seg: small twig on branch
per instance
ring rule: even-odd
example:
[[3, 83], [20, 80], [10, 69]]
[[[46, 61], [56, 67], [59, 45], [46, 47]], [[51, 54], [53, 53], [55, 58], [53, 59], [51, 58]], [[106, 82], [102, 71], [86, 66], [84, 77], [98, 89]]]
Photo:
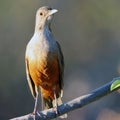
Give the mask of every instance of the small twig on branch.
[[79, 108], [81, 108], [86, 105], [99, 99], [102, 98], [102, 97], [107, 95], [120, 88], [120, 86], [114, 88], [116, 89], [112, 90], [111, 91], [111, 86], [116, 80], [120, 80], [120, 78], [114, 78], [113, 81], [110, 82], [104, 85], [103, 86], [92, 91], [88, 94], [82, 96], [72, 100], [66, 103], [65, 103], [58, 107], [58, 115], [57, 115], [55, 110], [51, 108], [51, 109], [46, 110], [42, 111], [39, 111], [39, 115], [36, 115], [30, 114], [15, 118], [11, 119], [12, 120], [49, 120], [57, 117], [64, 114]]

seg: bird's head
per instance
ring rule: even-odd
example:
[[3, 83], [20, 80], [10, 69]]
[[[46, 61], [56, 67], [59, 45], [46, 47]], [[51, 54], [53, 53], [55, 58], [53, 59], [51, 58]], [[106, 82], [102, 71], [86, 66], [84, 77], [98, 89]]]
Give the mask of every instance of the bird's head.
[[36, 27], [40, 27], [38, 28], [40, 29], [46, 26], [49, 26], [51, 22], [53, 15], [54, 14], [58, 11], [58, 10], [50, 8], [51, 7], [45, 6], [43, 7], [42, 7], [37, 10], [36, 17]]

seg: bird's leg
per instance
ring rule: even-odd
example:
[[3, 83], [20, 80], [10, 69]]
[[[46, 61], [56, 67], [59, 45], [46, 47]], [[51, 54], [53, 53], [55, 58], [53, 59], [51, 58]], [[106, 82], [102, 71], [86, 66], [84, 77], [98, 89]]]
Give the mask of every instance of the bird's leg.
[[44, 109], [44, 102], [42, 92], [41, 94], [41, 107], [43, 111]]
[[58, 107], [56, 94], [56, 85], [54, 88], [54, 101], [53, 108], [55, 108], [56, 112], [57, 116], [58, 115], [58, 111], [57, 107]]
[[33, 114], [36, 114], [38, 111], [40, 107], [40, 92], [37, 88], [36, 95], [35, 102]]
[[35, 102], [33, 114], [36, 114], [37, 110], [38, 100], [38, 94], [39, 96], [38, 92], [37, 92], [35, 100]]

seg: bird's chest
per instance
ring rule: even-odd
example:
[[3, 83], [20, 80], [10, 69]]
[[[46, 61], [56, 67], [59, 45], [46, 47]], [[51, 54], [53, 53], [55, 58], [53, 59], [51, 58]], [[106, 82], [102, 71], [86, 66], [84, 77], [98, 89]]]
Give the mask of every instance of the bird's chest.
[[[48, 85], [48, 80], [51, 84], [50, 80], [52, 79], [52, 80], [56, 79], [57, 81], [58, 77], [58, 62], [57, 49], [55, 45], [55, 43], [51, 43], [46, 41], [45, 42], [34, 44], [34, 47], [32, 42], [32, 44], [28, 49], [28, 54], [27, 52], [29, 59], [29, 61], [30, 73], [33, 78], [34, 81], [38, 84], [44, 83], [41, 81], [47, 82]], [[56, 73], [56, 74], [53, 73], [57, 72]]]
[[37, 60], [35, 59], [40, 59], [44, 57], [45, 58], [52, 56], [53, 54], [57, 52], [57, 46], [56, 42], [53, 38], [51, 34], [48, 30], [45, 29], [44, 32], [39, 33], [35, 33], [31, 40], [30, 41], [27, 46], [27, 55], [31, 56], [29, 57], [31, 58]]

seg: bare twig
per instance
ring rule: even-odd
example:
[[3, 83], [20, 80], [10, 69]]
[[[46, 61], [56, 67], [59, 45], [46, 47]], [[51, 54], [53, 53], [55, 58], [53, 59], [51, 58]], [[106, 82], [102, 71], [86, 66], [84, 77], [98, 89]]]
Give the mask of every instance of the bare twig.
[[11, 119], [12, 120], [49, 120], [57, 117], [64, 114], [79, 108], [81, 108], [86, 105], [99, 99], [102, 98], [102, 97], [107, 95], [120, 88], [120, 87], [115, 88], [113, 91], [110, 90], [111, 86], [114, 81], [119, 79], [120, 81], [120, 78], [114, 78], [113, 81], [110, 82], [104, 85], [103, 86], [92, 91], [88, 94], [82, 96], [72, 100], [66, 103], [65, 103], [58, 107], [58, 114], [55, 113], [57, 112], [53, 109], [49, 109], [44, 111], [39, 111], [39, 115], [36, 115], [30, 114], [15, 118]]

